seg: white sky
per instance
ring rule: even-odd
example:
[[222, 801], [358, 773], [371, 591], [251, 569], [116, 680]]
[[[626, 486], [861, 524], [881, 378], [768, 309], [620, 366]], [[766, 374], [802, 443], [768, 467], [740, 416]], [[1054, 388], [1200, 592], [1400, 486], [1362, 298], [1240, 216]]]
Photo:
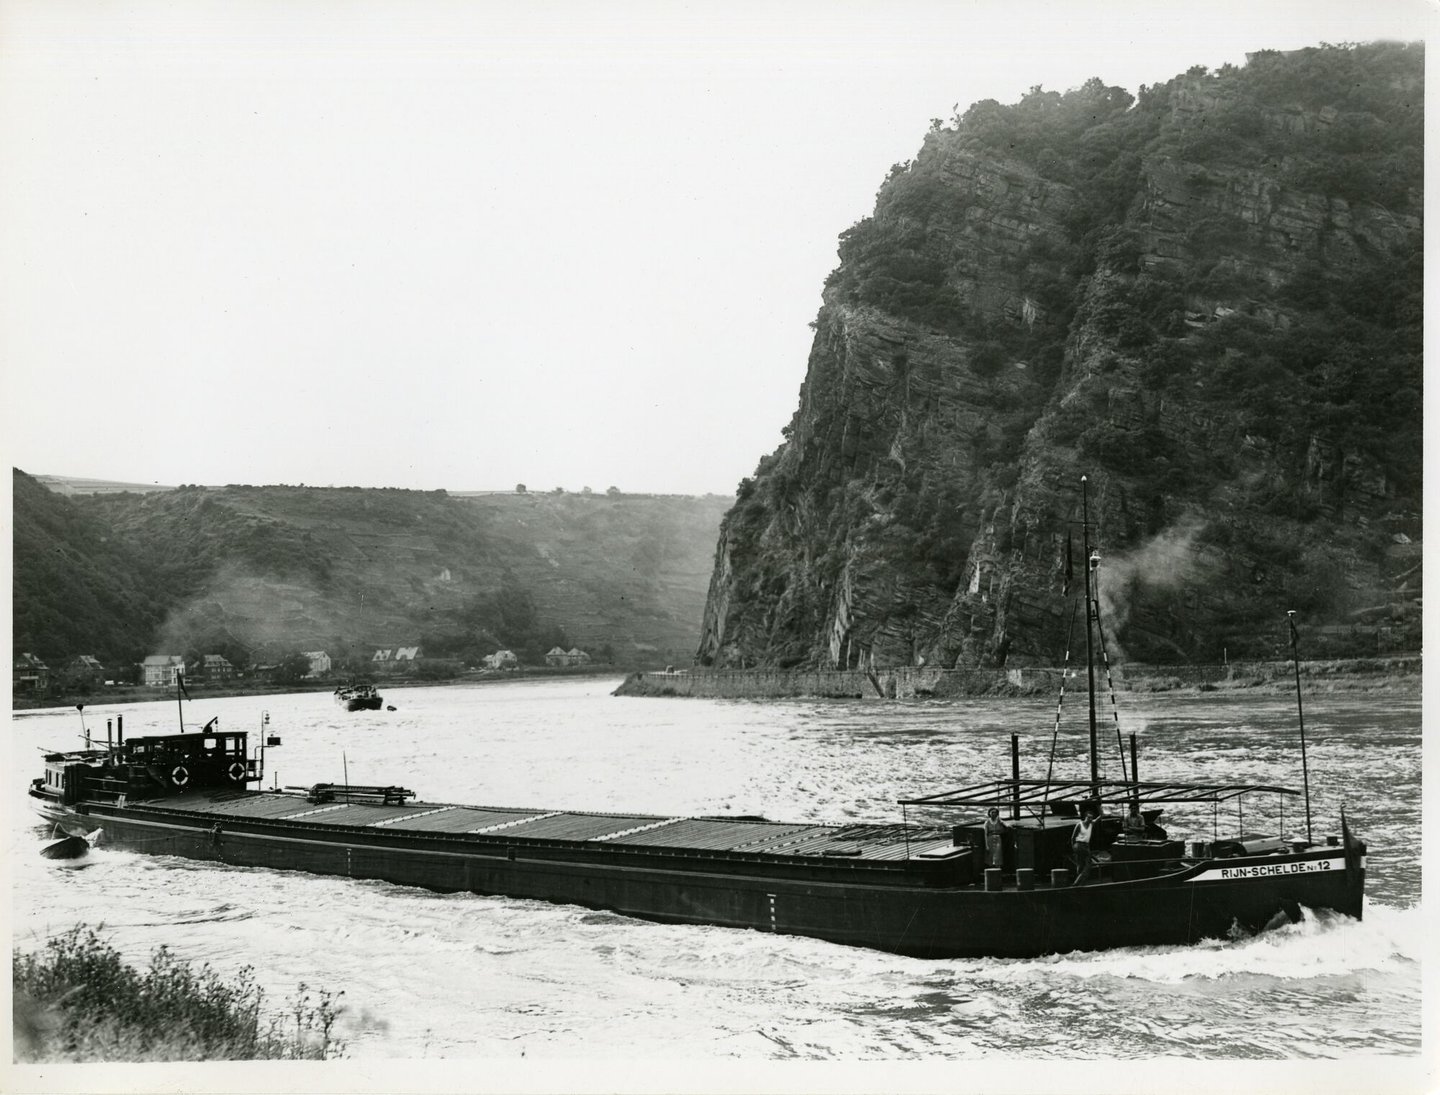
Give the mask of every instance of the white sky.
[[1012, 102], [1034, 83], [1063, 91], [1094, 75], [1133, 91], [1199, 64], [1242, 63], [1246, 50], [1429, 35], [1437, 23], [1431, 0], [1264, 2], [939, 2], [426, 2], [55, 3], [7, 2], [0, 14], [0, 343], [10, 462], [30, 472], [167, 483], [293, 483], [462, 489], [569, 488], [728, 493], [776, 444], [796, 405], [822, 286], [841, 231], [868, 213], [890, 165], [916, 154], [929, 122], [986, 97]]

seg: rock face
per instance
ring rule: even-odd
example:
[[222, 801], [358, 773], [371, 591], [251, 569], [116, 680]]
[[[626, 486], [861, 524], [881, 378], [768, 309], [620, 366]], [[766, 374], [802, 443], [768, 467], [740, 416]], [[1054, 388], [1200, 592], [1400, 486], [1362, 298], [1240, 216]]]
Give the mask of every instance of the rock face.
[[1309, 653], [1356, 654], [1418, 647], [1420, 489], [1423, 50], [1391, 44], [1254, 54], [1245, 68], [1190, 72], [1134, 98], [1095, 79], [1064, 96], [1035, 89], [1014, 107], [985, 101], [928, 134], [915, 161], [893, 168], [870, 216], [841, 235], [840, 264], [827, 283], [800, 400], [783, 444], [743, 483], [721, 529], [697, 658], [721, 666], [1009, 666], [1055, 662], [1065, 651], [1073, 616], [1060, 596], [1070, 548], [1076, 586], [1081, 577], [1080, 475], [1088, 475], [1092, 542], [1103, 558], [1098, 580], [1111, 658], [1166, 662], [1272, 655], [1287, 638], [1285, 610], [1298, 610]]

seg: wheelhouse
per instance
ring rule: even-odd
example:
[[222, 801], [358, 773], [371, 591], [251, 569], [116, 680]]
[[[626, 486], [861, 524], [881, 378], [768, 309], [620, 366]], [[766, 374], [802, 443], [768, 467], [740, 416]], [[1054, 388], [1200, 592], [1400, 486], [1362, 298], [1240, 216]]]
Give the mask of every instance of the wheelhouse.
[[202, 731], [137, 737], [121, 741], [106, 748], [47, 754], [44, 776], [34, 781], [34, 790], [42, 796], [70, 805], [84, 798], [110, 802], [160, 797], [202, 788], [229, 787], [242, 788], [263, 778], [263, 757], [249, 757], [246, 731], [221, 731], [212, 720]]

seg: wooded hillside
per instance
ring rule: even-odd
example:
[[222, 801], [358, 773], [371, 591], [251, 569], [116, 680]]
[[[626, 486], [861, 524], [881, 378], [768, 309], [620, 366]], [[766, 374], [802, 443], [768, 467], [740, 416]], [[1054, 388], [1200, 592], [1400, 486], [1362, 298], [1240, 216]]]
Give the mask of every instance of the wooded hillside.
[[502, 646], [536, 663], [552, 645], [577, 646], [621, 666], [690, 661], [719, 522], [729, 498], [511, 493], [452, 497], [443, 492], [276, 486], [182, 487], [167, 491], [60, 496], [15, 471], [15, 646], [50, 660], [91, 653], [108, 665], [133, 663], [148, 653], [221, 653], [240, 667], [302, 649], [325, 649], [336, 659], [366, 660], [376, 647], [420, 645], [427, 656], [469, 664]]

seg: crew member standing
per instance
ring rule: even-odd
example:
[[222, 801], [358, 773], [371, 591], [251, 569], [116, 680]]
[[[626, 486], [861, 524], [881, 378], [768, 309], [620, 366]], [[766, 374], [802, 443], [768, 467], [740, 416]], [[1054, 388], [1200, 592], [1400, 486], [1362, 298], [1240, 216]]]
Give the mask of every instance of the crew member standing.
[[1098, 821], [1100, 812], [1097, 806], [1087, 804], [1082, 811], [1082, 816], [1072, 832], [1072, 851], [1077, 867], [1077, 875], [1074, 886], [1084, 885], [1088, 880], [1092, 864], [1090, 847], [1094, 825]]
[[999, 818], [999, 812], [997, 808], [990, 808], [984, 826], [986, 853], [986, 867], [999, 868], [1003, 867], [1003, 835], [1008, 826]]

